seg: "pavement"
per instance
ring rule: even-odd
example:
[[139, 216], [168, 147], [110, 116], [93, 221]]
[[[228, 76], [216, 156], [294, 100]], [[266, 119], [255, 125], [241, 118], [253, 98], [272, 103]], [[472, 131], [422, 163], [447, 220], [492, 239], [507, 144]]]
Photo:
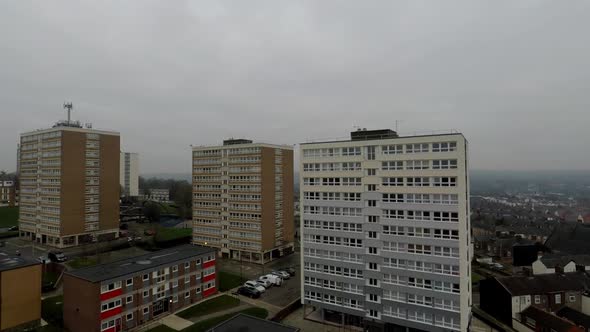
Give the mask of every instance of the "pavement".
[[[356, 331], [356, 330], [324, 324], [309, 320], [304, 318], [304, 307], [301, 307], [292, 313], [280, 322], [283, 324], [291, 326], [298, 328], [303, 332], [311, 331], [318, 332], [333, 332], [352, 331]], [[309, 315], [309, 308], [307, 313]]]
[[184, 329], [187, 328], [193, 324], [194, 323], [190, 321], [177, 316], [172, 314], [165, 317], [160, 320], [160, 323], [169, 327], [175, 330], [179, 331]]
[[190, 319], [190, 323], [192, 324], [223, 315], [229, 314], [244, 310], [252, 307], [253, 306], [247, 303], [241, 303], [241, 304], [235, 307], [220, 311], [212, 313], [207, 315], [195, 317]]

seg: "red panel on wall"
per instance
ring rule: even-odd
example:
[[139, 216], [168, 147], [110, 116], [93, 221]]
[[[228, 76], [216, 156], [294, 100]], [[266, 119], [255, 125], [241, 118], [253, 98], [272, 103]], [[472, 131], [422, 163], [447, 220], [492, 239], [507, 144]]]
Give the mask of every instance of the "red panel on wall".
[[116, 328], [114, 327], [107, 329], [102, 332], [115, 332], [116, 330]]
[[115, 290], [101, 294], [100, 297], [101, 302], [115, 297], [119, 296], [123, 294], [123, 290], [120, 288]]
[[206, 276], [203, 277], [202, 281], [203, 283], [206, 282], [210, 281], [215, 279], [216, 275], [214, 272], [213, 274]]
[[100, 319], [103, 320], [113, 316], [121, 313], [122, 311], [122, 307], [118, 307], [101, 313], [100, 315]]
[[203, 269], [215, 266], [215, 261], [216, 263], [215, 259], [207, 262], [205, 262], [203, 264]]
[[207, 297], [212, 295], [216, 293], [217, 292], [216, 287], [213, 287], [209, 289], [203, 291], [203, 297]]

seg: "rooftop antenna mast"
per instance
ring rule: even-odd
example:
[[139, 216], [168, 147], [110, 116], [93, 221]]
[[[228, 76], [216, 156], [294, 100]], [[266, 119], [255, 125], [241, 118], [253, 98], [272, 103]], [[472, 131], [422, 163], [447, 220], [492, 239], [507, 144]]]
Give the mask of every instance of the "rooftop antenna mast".
[[71, 109], [73, 108], [73, 104], [70, 102], [64, 102], [63, 108], [66, 109], [67, 109], [67, 121], [69, 125], [71, 122]]

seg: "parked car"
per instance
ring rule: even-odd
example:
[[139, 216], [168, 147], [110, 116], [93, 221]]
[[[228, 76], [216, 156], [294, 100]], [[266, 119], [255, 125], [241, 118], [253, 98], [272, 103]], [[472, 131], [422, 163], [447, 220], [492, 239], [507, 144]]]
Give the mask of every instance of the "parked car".
[[504, 268], [504, 266], [502, 264], [498, 263], [493, 263], [492, 265], [491, 263], [491, 268], [494, 269], [500, 270]]
[[13, 226], [9, 228], [8, 227], [8, 231], [15, 231], [19, 230], [19, 227], [17, 226]]
[[46, 256], [40, 256], [36, 259], [43, 264], [47, 264], [51, 262], [51, 260]]
[[277, 271], [270, 272], [272, 273], [270, 274], [276, 275], [280, 277], [284, 280], [290, 279], [290, 274], [288, 272], [281, 270]]
[[129, 236], [128, 238], [127, 236], [127, 241], [130, 242], [137, 241], [141, 241], [142, 239], [141, 237], [137, 236]]
[[260, 292], [254, 288], [245, 286], [243, 286], [238, 289], [237, 293], [242, 295], [247, 296], [251, 298], [256, 298], [260, 297]]
[[64, 252], [56, 251], [52, 251], [54, 252], [49, 252], [48, 257], [52, 262], [63, 262], [67, 261], [67, 257], [62, 253]]
[[262, 278], [265, 276], [261, 277], [256, 281], [259, 283], [264, 287], [266, 288], [270, 288], [273, 284], [270, 280], [269, 278]]
[[282, 280], [279, 276], [271, 274], [269, 274], [259, 277], [259, 280], [269, 280], [272, 284], [276, 286], [280, 286], [282, 284]]
[[287, 268], [283, 270], [285, 271], [291, 275], [291, 276], [295, 276], [296, 274], [296, 270], [294, 268], [290, 267]]
[[266, 289], [266, 288], [257, 282], [255, 281], [249, 280], [251, 281], [246, 281], [243, 286], [255, 288], [257, 290], [261, 293], [264, 293]]

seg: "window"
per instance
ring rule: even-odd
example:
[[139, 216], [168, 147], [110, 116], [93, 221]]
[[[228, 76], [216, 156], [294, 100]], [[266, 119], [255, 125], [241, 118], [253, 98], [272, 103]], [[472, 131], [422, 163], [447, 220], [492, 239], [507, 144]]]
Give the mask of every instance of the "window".
[[370, 309], [372, 310], [369, 310], [369, 317], [378, 318], [379, 318], [379, 314], [378, 311], [374, 310]]
[[367, 169], [367, 175], [370, 176], [375, 176], [376, 174], [376, 169]]
[[101, 325], [101, 331], [103, 331], [107, 329], [113, 328], [115, 325], [115, 320], [111, 320], [109, 321], [103, 322]]
[[386, 155], [397, 154], [402, 154], [403, 152], [403, 145], [399, 144], [397, 145], [389, 145], [383, 146], [381, 147], [382, 151], [382, 153]]
[[149, 274], [144, 274], [143, 277], [143, 281], [145, 281], [149, 280]]
[[189, 298], [190, 296], [190, 292], [185, 292], [185, 298]]
[[445, 187], [456, 186], [456, 178], [454, 177], [434, 177], [433, 180], [433, 186], [434, 186], [441, 187], [439, 186]]
[[126, 286], [134, 285], [133, 284], [133, 280], [134, 279], [130, 278], [126, 280]]
[[201, 263], [201, 259], [197, 259], [196, 261], [196, 265], [200, 265]]
[[382, 170], [403, 170], [403, 161], [385, 161], [383, 162], [382, 163]]
[[186, 284], [190, 283], [190, 278], [189, 277], [185, 277], [185, 284]]
[[143, 297], [145, 298], [149, 296], [149, 290], [145, 290], [144, 292], [143, 290]]
[[434, 160], [432, 161], [433, 165], [433, 169], [457, 169], [457, 160], [455, 159], [452, 159], [448, 160]]
[[144, 309], [143, 307], [143, 313], [144, 315], [149, 314], [149, 307], [145, 307]]
[[427, 160], [410, 160], [406, 161], [406, 169], [409, 170], [422, 170], [429, 169], [429, 161]]
[[376, 239], [377, 237], [377, 232], [373, 231], [369, 231], [368, 233], [368, 237], [371, 238]]
[[378, 201], [374, 200], [369, 200], [367, 201], [368, 207], [376, 207], [376, 202]]
[[190, 262], [185, 262], [184, 267], [185, 269], [189, 269], [190, 267]]
[[410, 177], [408, 178], [407, 179], [407, 186], [418, 186], [416, 187], [429, 186], [430, 184], [430, 182], [428, 177]]
[[128, 305], [128, 303], [132, 303], [133, 301], [133, 296], [127, 296], [125, 301]]
[[368, 146], [367, 149], [367, 159], [370, 160], [375, 160], [375, 146]]
[[133, 313], [130, 313], [126, 315], [126, 320], [129, 321], [133, 319]]
[[570, 295], [569, 298], [569, 302], [575, 302], [576, 300], [576, 296], [574, 295]]
[[196, 294], [202, 293], [201, 292], [201, 287], [197, 287], [196, 290]]
[[369, 294], [369, 301], [374, 302], [379, 302], [379, 298], [378, 295], [374, 294]]
[[173, 298], [173, 303], [177, 303], [178, 301], [178, 295], [174, 295]]
[[388, 203], [403, 203], [404, 201], [404, 194], [395, 194], [391, 193], [393, 194], [382, 194], [382, 201]]
[[104, 312], [121, 306], [122, 305], [122, 301], [123, 300], [119, 299], [117, 300], [102, 304], [101, 307], [101, 312]]
[[457, 147], [457, 143], [455, 142], [441, 142], [439, 143], [433, 143], [432, 146], [432, 152], [445, 152], [456, 151]]
[[377, 263], [375, 263], [371, 262], [370, 264], [369, 262], [368, 269], [371, 270], [378, 270], [378, 268]]
[[[345, 156], [350, 156], [361, 155], [361, 151], [360, 147], [346, 147], [342, 148], [342, 155]], [[330, 148], [329, 150], [331, 150]]]
[[122, 283], [121, 281], [117, 281], [109, 284], [105, 284], [101, 286], [101, 293], [104, 293], [112, 291], [118, 289], [120, 289], [122, 285]]
[[368, 253], [370, 254], [377, 255], [377, 248], [375, 247], [369, 247], [368, 249]]
[[379, 222], [378, 216], [368, 216], [368, 222], [372, 223], [376, 223]]
[[382, 184], [385, 186], [403, 186], [403, 184], [404, 182], [402, 177], [396, 177], [394, 178], [383, 178], [382, 180]]
[[374, 286], [378, 286], [378, 280], [373, 278], [369, 278], [369, 285]]
[[177, 288], [179, 283], [178, 284], [178, 280], [174, 280], [172, 283], [172, 288]]
[[376, 191], [376, 185], [374, 184], [371, 184], [367, 185], [367, 191]]
[[429, 144], [427, 143], [422, 143], [420, 144], [406, 144], [406, 153], [414, 153], [429, 152]]
[[540, 295], [535, 295], [534, 298], [534, 303], [536, 304], [540, 304], [541, 302], [541, 300]]
[[178, 272], [178, 265], [174, 265], [172, 268], [172, 272]]

